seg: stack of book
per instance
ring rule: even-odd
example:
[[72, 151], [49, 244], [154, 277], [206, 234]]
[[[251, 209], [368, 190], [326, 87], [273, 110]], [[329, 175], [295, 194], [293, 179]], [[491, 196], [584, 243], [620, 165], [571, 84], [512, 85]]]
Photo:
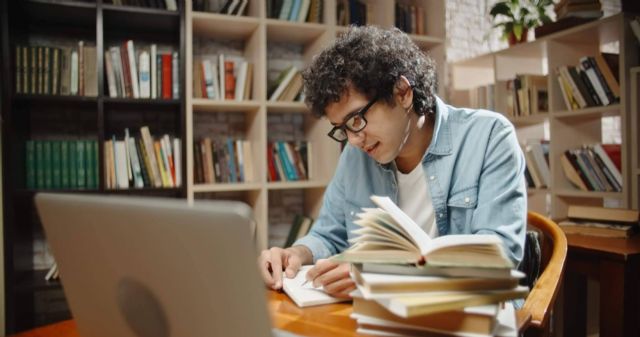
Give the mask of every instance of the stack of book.
[[15, 46], [15, 68], [16, 94], [61, 95], [97, 96], [98, 92], [97, 84], [96, 53], [96, 45], [88, 45], [83, 41], [79, 41], [76, 46], [53, 47], [40, 45], [36, 46]]
[[109, 97], [116, 98], [129, 98], [154, 99], [158, 98], [167, 99], [178, 99], [180, 95], [179, 82], [179, 58], [178, 53], [169, 49], [159, 52], [157, 44], [152, 44], [147, 47], [136, 48], [132, 40], [127, 40], [119, 46], [112, 46], [104, 53], [106, 82], [108, 86]]
[[322, 22], [323, 4], [324, 0], [267, 0], [266, 3], [267, 16], [270, 18], [296, 22], [303, 22], [318, 23]]
[[631, 236], [637, 232], [640, 224], [640, 212], [636, 210], [607, 208], [590, 206], [583, 206], [569, 205], [567, 219], [558, 223], [565, 233], [614, 238], [626, 238]]
[[590, 107], [601, 106], [605, 106], [619, 102], [620, 96], [620, 89], [618, 79], [618, 55], [612, 54], [599, 53], [593, 57], [589, 56], [585, 56], [580, 59], [580, 63], [576, 66], [568, 65], [556, 67], [556, 75], [562, 94], [563, 99], [568, 110], [582, 109]]
[[193, 80], [194, 97], [218, 100], [234, 100], [239, 101], [251, 99], [251, 90], [253, 75], [253, 64], [246, 61], [244, 58], [236, 56], [227, 56], [221, 54], [219, 55], [206, 55], [194, 57]]
[[572, 17], [585, 18], [598, 18], [603, 15], [602, 6], [600, 0], [562, 0], [554, 5], [557, 20], [561, 20]]
[[31, 189], [98, 189], [98, 142], [94, 140], [27, 140], [26, 145], [26, 188]]
[[560, 159], [561, 165], [565, 175], [570, 182], [581, 190], [586, 191], [595, 191], [618, 192], [622, 191], [622, 176], [620, 170], [620, 158], [621, 144], [594, 144], [592, 145], [586, 145], [578, 149], [566, 150]]
[[310, 143], [301, 141], [293, 142], [277, 141], [268, 143], [267, 154], [268, 176], [267, 174], [268, 181], [293, 181], [306, 180], [310, 178], [309, 173], [309, 166], [308, 161], [310, 157], [309, 153]]
[[216, 138], [204, 137], [206, 138], [194, 142], [194, 182], [201, 184], [251, 182], [255, 180], [253, 174], [254, 170], [252, 149], [250, 141], [230, 138]]
[[449, 235], [432, 239], [387, 197], [371, 196], [372, 201], [380, 208], [363, 209], [356, 223], [361, 227], [353, 232], [359, 236], [351, 240], [352, 247], [331, 259], [353, 263], [352, 274], [358, 289], [352, 295], [354, 299], [353, 318], [357, 320], [360, 332], [373, 334], [416, 335], [423, 333], [454, 334], [494, 335], [500, 322], [514, 328], [515, 314], [510, 303], [503, 306], [503, 302], [526, 297], [528, 289], [517, 284], [524, 275], [516, 270], [504, 251], [500, 238], [494, 235]]
[[179, 138], [171, 137], [166, 134], [154, 140], [147, 125], [140, 128], [140, 137], [131, 136], [128, 129], [125, 129], [125, 137], [121, 140], [117, 140], [114, 134], [111, 140], [104, 141], [104, 176], [106, 189], [120, 189], [152, 187], [163, 188], [181, 187], [182, 174], [181, 161], [181, 142]]

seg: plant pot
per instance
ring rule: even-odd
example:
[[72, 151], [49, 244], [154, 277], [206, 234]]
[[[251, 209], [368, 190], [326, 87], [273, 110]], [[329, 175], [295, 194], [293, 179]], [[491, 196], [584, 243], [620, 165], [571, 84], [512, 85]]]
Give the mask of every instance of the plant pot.
[[526, 29], [523, 29], [520, 39], [517, 39], [515, 34], [513, 31], [509, 33], [508, 38], [508, 42], [509, 46], [512, 46], [519, 43], [527, 42], [528, 29], [524, 28]]

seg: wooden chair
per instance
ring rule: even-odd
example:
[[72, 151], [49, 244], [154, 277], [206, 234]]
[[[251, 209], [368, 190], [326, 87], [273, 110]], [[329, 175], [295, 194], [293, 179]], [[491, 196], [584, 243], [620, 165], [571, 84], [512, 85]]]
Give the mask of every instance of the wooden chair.
[[551, 313], [559, 290], [565, 266], [565, 261], [567, 254], [567, 240], [565, 234], [555, 222], [537, 213], [529, 211], [528, 216], [528, 222], [529, 230], [534, 230], [538, 232], [541, 251], [540, 268], [541, 272], [524, 303], [523, 307], [517, 311], [517, 319], [518, 329], [521, 335], [530, 336], [545, 336], [549, 333]]

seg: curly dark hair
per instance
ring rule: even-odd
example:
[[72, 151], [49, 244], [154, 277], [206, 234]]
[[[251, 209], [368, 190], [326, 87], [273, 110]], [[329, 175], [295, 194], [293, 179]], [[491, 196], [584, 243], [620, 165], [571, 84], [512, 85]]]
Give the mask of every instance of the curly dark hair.
[[347, 89], [349, 85], [369, 98], [378, 97], [394, 107], [393, 87], [401, 75], [405, 76], [413, 86], [413, 108], [418, 115], [434, 113], [435, 97], [437, 82], [435, 62], [425, 53], [404, 33], [397, 28], [387, 29], [371, 26], [357, 27], [353, 26], [330, 46], [314, 58], [310, 65], [303, 73], [305, 101], [315, 116], [322, 117], [327, 106], [333, 102], [338, 102]]

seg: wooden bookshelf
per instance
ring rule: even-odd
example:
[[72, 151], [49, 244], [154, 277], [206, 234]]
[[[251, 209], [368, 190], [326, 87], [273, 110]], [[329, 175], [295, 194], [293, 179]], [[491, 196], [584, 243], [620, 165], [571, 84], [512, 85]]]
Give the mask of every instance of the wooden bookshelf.
[[631, 117], [630, 120], [630, 133], [631, 139], [630, 143], [631, 153], [631, 187], [632, 191], [631, 196], [631, 202], [630, 206], [635, 209], [640, 209], [640, 137], [637, 132], [640, 128], [640, 116], [637, 115], [640, 113], [640, 101], [639, 97], [640, 93], [640, 67], [635, 66], [630, 69], [630, 90], [629, 94], [630, 98], [630, 107], [629, 112]]
[[[10, 334], [71, 317], [64, 299], [60, 282], [43, 280], [47, 270], [34, 270], [34, 238], [44, 237], [33, 202], [33, 197], [37, 192], [89, 193], [186, 198], [186, 183], [177, 188], [147, 188], [120, 190], [106, 189], [103, 177], [103, 142], [114, 134], [120, 139], [123, 135], [121, 124], [135, 132], [139, 126], [148, 125], [154, 135], [169, 133], [183, 140], [183, 154], [185, 134], [185, 84], [184, 75], [185, 53], [184, 32], [185, 7], [180, 7], [178, 11], [111, 5], [100, 0], [92, 2], [33, 0], [3, 2], [0, 20], [6, 35], [2, 36], [2, 97], [3, 176], [5, 312], [6, 332]], [[15, 47], [41, 44], [56, 47], [59, 40], [84, 41], [96, 48], [95, 58], [97, 89], [97, 96], [59, 96], [35, 94], [18, 94], [15, 85]], [[181, 96], [177, 99], [138, 99], [109, 97], [104, 68], [104, 52], [110, 45], [128, 40], [166, 44], [179, 54], [178, 75]], [[25, 142], [30, 139], [48, 139], [84, 139], [98, 142], [97, 188], [77, 189], [35, 189], [26, 187], [25, 158]], [[47, 307], [46, 302], [56, 307], [55, 311]], [[55, 304], [47, 302], [53, 298], [57, 299]], [[182, 168], [187, 163], [183, 157]], [[129, 117], [136, 121], [129, 124]], [[182, 182], [187, 178], [183, 172]], [[51, 120], [56, 124], [48, 125]]]
[[[45, 317], [32, 303], [42, 291], [61, 291], [59, 281], [44, 282], [42, 271], [33, 271], [33, 237], [43, 234], [33, 204], [33, 196], [43, 189], [26, 189], [24, 142], [37, 134], [46, 125], [30, 125], [30, 117], [36, 110], [70, 116], [68, 123], [79, 136], [99, 141], [99, 186], [93, 190], [69, 189], [64, 193], [91, 193], [173, 197], [190, 200], [211, 199], [228, 199], [244, 201], [252, 207], [257, 221], [256, 241], [258, 249], [266, 248], [269, 235], [270, 198], [275, 194], [291, 191], [301, 192], [304, 214], [314, 217], [318, 215], [324, 192], [332, 177], [340, 154], [340, 145], [326, 136], [331, 127], [327, 120], [315, 119], [302, 102], [270, 102], [268, 95], [268, 73], [274, 63], [273, 49], [290, 48], [294, 52], [286, 60], [305, 66], [322, 50], [348, 29], [336, 25], [336, 0], [323, 0], [321, 23], [300, 23], [268, 18], [265, 0], [249, 0], [245, 17], [194, 11], [191, 0], [179, 1], [179, 11], [110, 5], [104, 0], [92, 2], [49, 0], [2, 1], [0, 24], [6, 27], [2, 41], [3, 192], [4, 226], [6, 332], [12, 333], [69, 317], [69, 313]], [[28, 43], [33, 34], [89, 41], [96, 46], [98, 93], [97, 97], [27, 95], [14, 93], [14, 46]], [[120, 139], [121, 125], [133, 115], [138, 118], [130, 130], [147, 124], [155, 135], [169, 131], [182, 139], [182, 188], [151, 188], [120, 190], [105, 189], [103, 166], [103, 141], [115, 134]], [[127, 39], [170, 45], [179, 55], [180, 99], [149, 99], [111, 98], [106, 84], [104, 50]], [[239, 132], [252, 144], [253, 180], [241, 183], [195, 184], [194, 179], [193, 141], [207, 135], [199, 128], [203, 121], [219, 114], [242, 120]], [[238, 55], [254, 65], [249, 100], [235, 101], [194, 98], [193, 77], [194, 55], [198, 54], [197, 44], [204, 40], [232, 46]], [[312, 146], [309, 163], [310, 179], [301, 181], [267, 182], [266, 148], [273, 135], [269, 127], [270, 116], [302, 117], [300, 134]], [[445, 82], [445, 0], [397, 0], [402, 3], [420, 6], [425, 10], [425, 35], [410, 35], [415, 42], [436, 60], [440, 84]], [[393, 27], [395, 18], [395, 1], [365, 1], [375, 8], [369, 22], [384, 27]]]
[[[568, 205], [576, 203], [603, 206], [606, 200], [623, 207], [638, 208], [638, 164], [637, 109], [637, 84], [634, 90], [634, 79], [638, 81], [639, 68], [632, 68], [639, 63], [637, 43], [630, 31], [628, 23], [630, 16], [621, 13], [546, 36], [540, 39], [451, 64], [450, 69], [453, 75], [452, 89], [462, 91], [490, 84], [497, 85], [492, 98], [496, 110], [506, 115], [513, 123], [516, 128], [519, 141], [523, 143], [530, 139], [545, 139], [549, 141], [550, 189], [529, 189], [529, 209], [547, 214], [556, 219], [565, 217]], [[582, 191], [573, 186], [564, 175], [559, 159], [565, 150], [579, 148], [582, 144], [602, 143], [602, 119], [614, 116], [620, 119], [622, 147], [622, 166], [623, 192], [608, 192]], [[600, 106], [568, 111], [554, 72], [559, 65], [577, 65], [582, 56], [593, 56], [600, 52], [614, 52], [617, 48], [619, 68], [620, 102], [606, 106]], [[506, 89], [499, 89], [497, 83], [514, 78], [516, 74], [548, 75], [548, 89], [549, 109], [547, 113], [514, 118], [506, 113]]]

